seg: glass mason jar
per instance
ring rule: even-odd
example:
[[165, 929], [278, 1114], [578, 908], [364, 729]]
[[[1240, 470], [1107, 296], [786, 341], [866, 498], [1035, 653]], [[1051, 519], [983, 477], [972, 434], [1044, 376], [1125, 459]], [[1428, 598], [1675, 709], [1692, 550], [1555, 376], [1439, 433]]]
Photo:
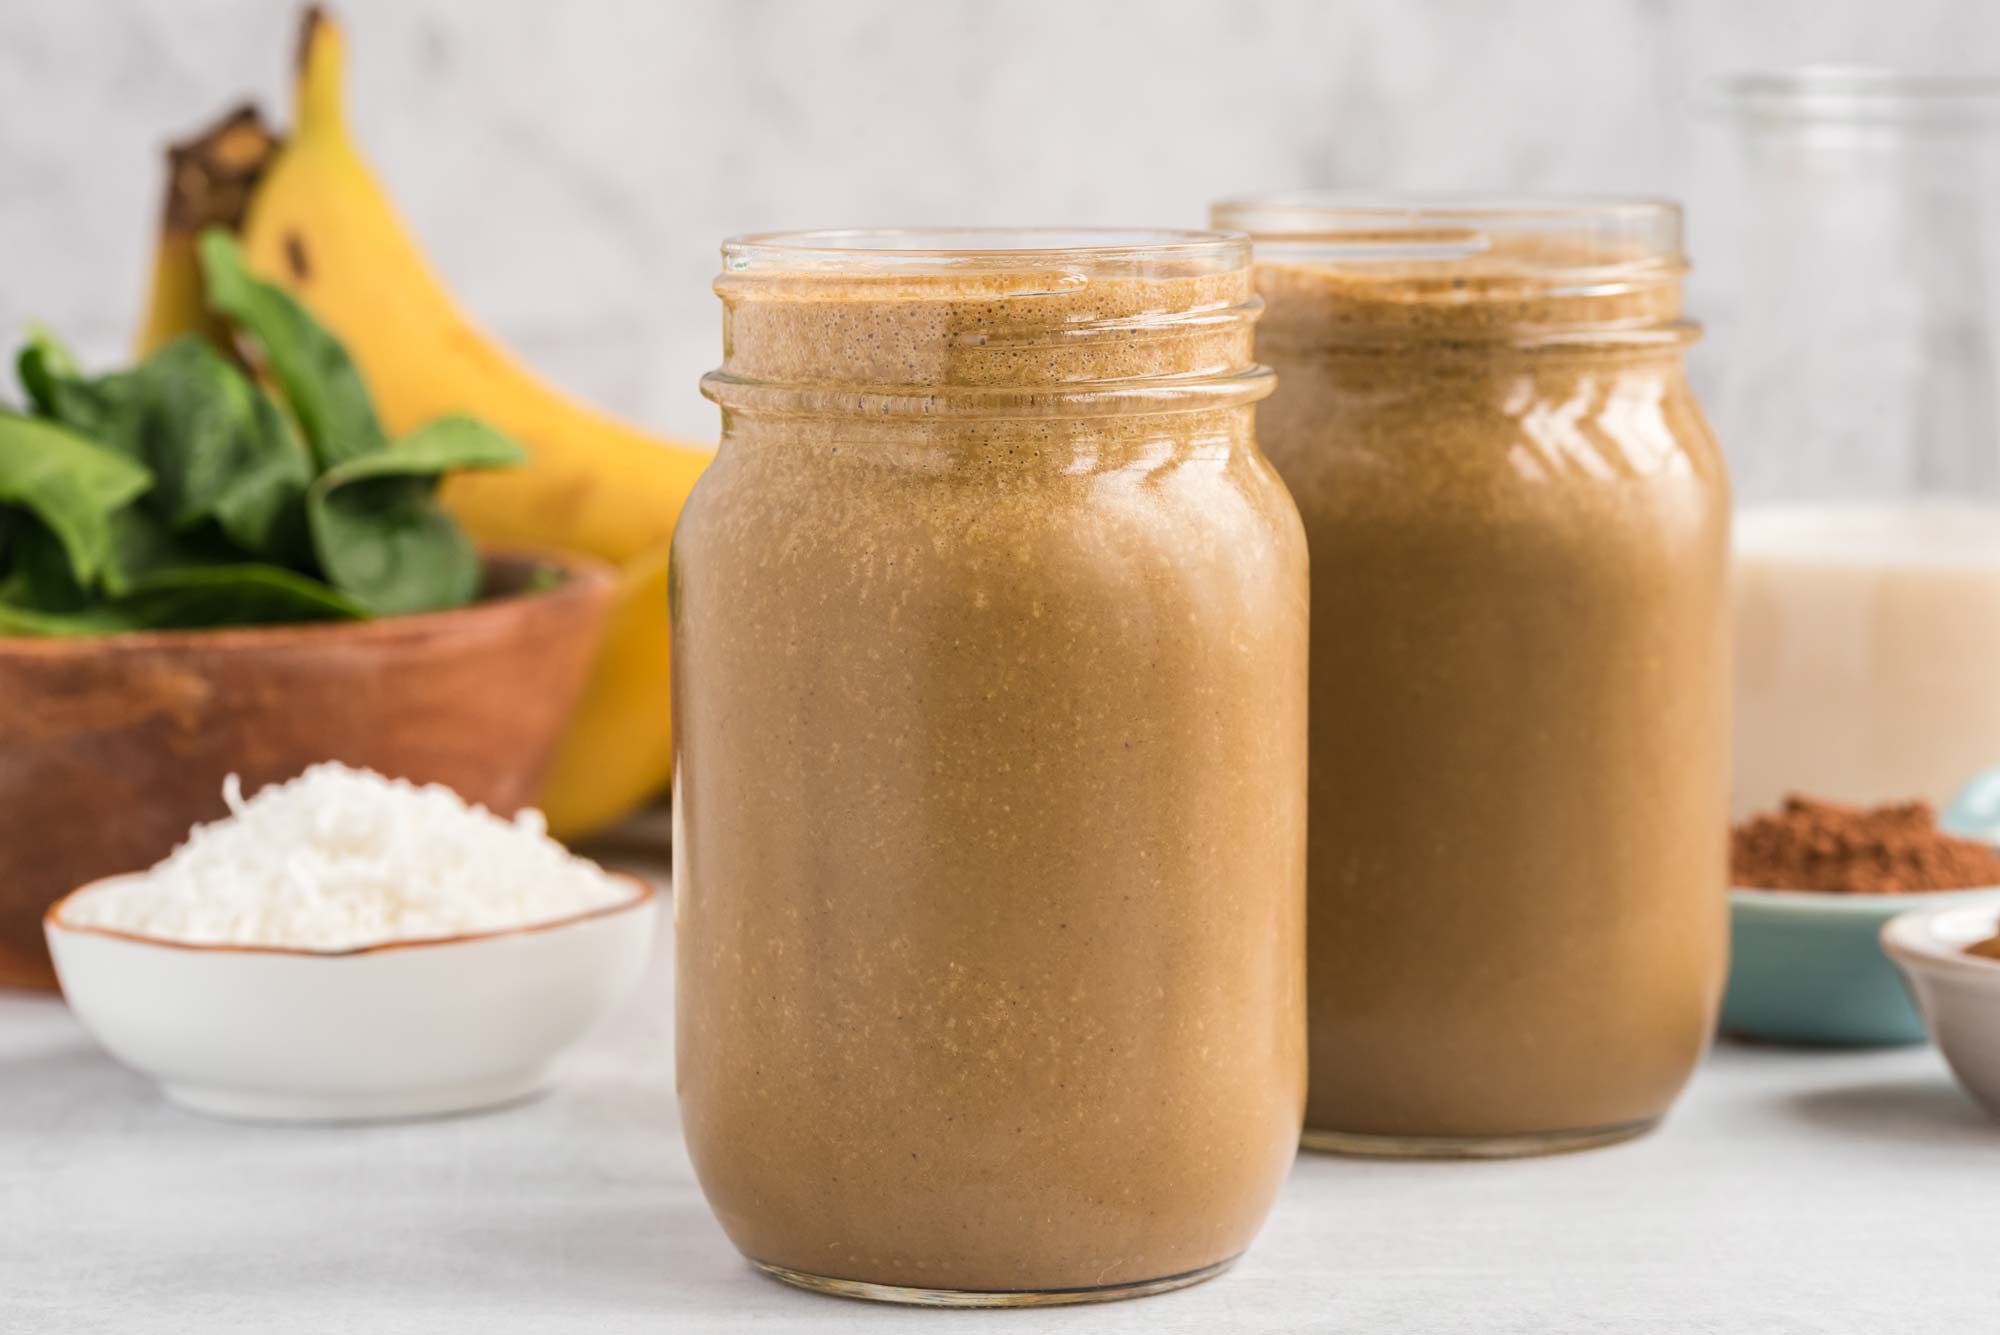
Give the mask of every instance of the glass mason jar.
[[1273, 381], [1253, 360], [1249, 243], [1206, 233], [946, 232], [809, 232], [738, 239], [724, 245], [724, 365], [703, 383], [724, 414], [721, 447], [678, 525], [672, 562], [678, 1081], [686, 1138], [703, 1190], [731, 1239], [757, 1266], [794, 1283], [853, 1296], [956, 1305], [1096, 1300], [1172, 1288], [1217, 1273], [1246, 1246], [1271, 1204], [1296, 1146], [1303, 1097], [1306, 552], [1295, 509], [1253, 438], [1253, 407]]
[[1717, 100], [1740, 149], [1739, 303], [1718, 403], [1742, 503], [1737, 525], [1736, 814], [1767, 810], [1795, 792], [1861, 804], [1925, 799], [1939, 806], [2000, 755], [2000, 335], [2000, 81], [1927, 79], [1861, 70], [1809, 69], [1729, 80]]
[[1280, 386], [1260, 411], [1260, 434], [1304, 517], [1313, 566], [1308, 909], [1310, 1076], [1305, 1145], [1344, 1152], [1436, 1156], [1532, 1153], [1609, 1142], [1653, 1126], [1690, 1075], [1712, 1031], [1725, 970], [1728, 499], [1724, 465], [1682, 374], [1693, 328], [1681, 318], [1680, 213], [1667, 203], [1438, 204], [1281, 195], [1218, 205], [1215, 224], [1253, 233], [1265, 313], [1255, 341]]

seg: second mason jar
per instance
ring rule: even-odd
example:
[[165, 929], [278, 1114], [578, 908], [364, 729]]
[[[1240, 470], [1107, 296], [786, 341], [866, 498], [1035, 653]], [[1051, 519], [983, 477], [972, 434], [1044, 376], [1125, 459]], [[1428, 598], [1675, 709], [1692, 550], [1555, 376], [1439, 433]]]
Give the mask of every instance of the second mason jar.
[[1281, 382], [1261, 411], [1260, 436], [1301, 509], [1312, 550], [1312, 666], [1309, 882], [1310, 1082], [1305, 1144], [1356, 1153], [1451, 1155], [1525, 1154], [1618, 1140], [1655, 1124], [1690, 1075], [1712, 1031], [1725, 967], [1728, 502], [1724, 466], [1684, 379], [1679, 210], [1658, 202], [1459, 204], [1280, 196], [1219, 206], [1215, 224], [1254, 233], [1265, 313], [1256, 345]]
[[725, 361], [703, 386], [723, 410], [722, 446], [679, 522], [672, 569], [678, 1081], [687, 1143], [703, 1189], [731, 1239], [760, 1267], [794, 1283], [852, 1295], [949, 1304], [1093, 1300], [1165, 1289], [1215, 1273], [1245, 1247], [1265, 1216], [1295, 1150], [1303, 1100], [1307, 557], [1296, 510], [1252, 437], [1253, 406], [1272, 382], [1254, 362], [1248, 243], [1208, 234], [943, 233], [803, 233], [741, 239], [724, 246]]

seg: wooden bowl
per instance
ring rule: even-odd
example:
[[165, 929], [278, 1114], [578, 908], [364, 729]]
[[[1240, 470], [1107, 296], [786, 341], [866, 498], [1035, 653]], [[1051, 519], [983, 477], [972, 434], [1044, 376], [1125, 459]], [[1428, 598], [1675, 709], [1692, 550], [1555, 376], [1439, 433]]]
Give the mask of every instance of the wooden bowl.
[[[487, 559], [487, 597], [468, 608], [370, 621], [137, 633], [85, 638], [0, 638], [0, 985], [54, 987], [41, 921], [47, 906], [76, 885], [154, 864], [184, 838], [193, 824], [226, 815], [220, 784], [235, 771], [247, 792], [294, 775], [314, 761], [336, 760], [418, 782], [437, 781], [503, 815], [530, 804], [583, 681], [616, 579], [608, 567], [573, 557], [495, 554]], [[563, 578], [545, 591], [532, 587], [537, 566], [556, 568]]]

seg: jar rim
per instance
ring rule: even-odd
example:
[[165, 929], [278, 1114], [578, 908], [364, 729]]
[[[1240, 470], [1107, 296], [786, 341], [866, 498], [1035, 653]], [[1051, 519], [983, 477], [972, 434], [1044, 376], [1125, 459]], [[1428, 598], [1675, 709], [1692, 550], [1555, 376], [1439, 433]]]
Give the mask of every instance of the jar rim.
[[1129, 266], [1136, 263], [1163, 263], [1190, 274], [1226, 272], [1248, 266], [1251, 242], [1239, 232], [1157, 228], [1081, 227], [925, 227], [818, 229], [748, 233], [726, 238], [721, 247], [724, 273], [778, 272], [854, 276], [941, 273], [1003, 273], [1065, 267]]
[[1239, 233], [1150, 228], [956, 227], [775, 232], [733, 237], [723, 244], [724, 271], [714, 282], [725, 313], [724, 366], [702, 382], [710, 398], [736, 411], [996, 416], [1151, 411], [1253, 401], [1269, 390], [1254, 374], [1251, 327], [1263, 308], [1253, 289], [1251, 239]]
[[2000, 117], [2000, 77], [1985, 75], [1920, 74], [1867, 65], [1814, 64], [1785, 69], [1736, 73], [1711, 81], [1704, 102], [1710, 110], [1758, 121], [1837, 123], [1905, 123], [1954, 124], [1987, 122]]
[[1653, 196], [1481, 195], [1412, 192], [1356, 193], [1334, 190], [1305, 190], [1240, 196], [1219, 201], [1210, 210], [1215, 226], [1249, 233], [1260, 258], [1323, 264], [1441, 262], [1475, 259], [1491, 252], [1503, 241], [1543, 240], [1574, 245], [1577, 254], [1601, 256], [1602, 262], [1566, 264], [1550, 260], [1547, 269], [1590, 271], [1639, 265], [1683, 268], [1681, 206], [1673, 200]]
[[1212, 206], [1215, 225], [1249, 231], [1254, 246], [1258, 285], [1269, 305], [1260, 338], [1330, 347], [1533, 348], [1684, 347], [1695, 331], [1681, 316], [1680, 286], [1688, 266], [1681, 249], [1682, 211], [1674, 200], [1641, 196], [1390, 194], [1310, 190], [1235, 198]]

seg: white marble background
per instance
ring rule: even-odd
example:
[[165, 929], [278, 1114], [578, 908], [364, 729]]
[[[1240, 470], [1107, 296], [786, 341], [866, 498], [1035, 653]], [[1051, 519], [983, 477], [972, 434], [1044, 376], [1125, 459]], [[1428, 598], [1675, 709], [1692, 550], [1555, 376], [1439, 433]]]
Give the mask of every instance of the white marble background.
[[[710, 437], [714, 417], [693, 386], [717, 354], [718, 320], [707, 286], [724, 233], [790, 226], [969, 222], [1199, 225], [1210, 198], [1247, 189], [1314, 186], [1666, 192], [1690, 203], [1698, 310], [1715, 332], [1697, 365], [1705, 381], [1728, 349], [1731, 141], [1693, 106], [1705, 80], [1723, 72], [1820, 60], [1880, 62], [1928, 72], [2000, 67], [2000, 4], [1944, 0], [992, 0], [660, 0], [345, 0], [336, 7], [350, 26], [352, 105], [367, 149], [467, 307], [556, 381], [660, 428]], [[280, 114], [296, 9], [282, 0], [0, 0], [0, 338], [42, 319], [96, 358], [118, 357], [137, 317], [159, 187], [157, 148], [249, 93]]]

